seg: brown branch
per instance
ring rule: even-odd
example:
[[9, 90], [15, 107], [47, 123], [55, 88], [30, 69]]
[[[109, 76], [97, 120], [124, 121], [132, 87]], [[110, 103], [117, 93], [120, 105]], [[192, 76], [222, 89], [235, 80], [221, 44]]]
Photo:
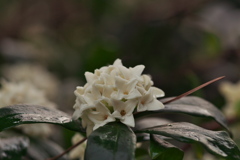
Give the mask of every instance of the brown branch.
[[221, 76], [221, 77], [216, 78], [201, 85], [191, 90], [180, 95], [169, 100], [165, 102], [162, 103], [165, 104], [172, 102], [188, 95], [206, 86], [212, 83], [222, 79], [226, 77], [225, 76]]
[[87, 138], [86, 137], [84, 138], [77, 143], [70, 147], [62, 153], [52, 158], [46, 160], [58, 160], [56, 159], [60, 158], [67, 153], [79, 145], [84, 142]]

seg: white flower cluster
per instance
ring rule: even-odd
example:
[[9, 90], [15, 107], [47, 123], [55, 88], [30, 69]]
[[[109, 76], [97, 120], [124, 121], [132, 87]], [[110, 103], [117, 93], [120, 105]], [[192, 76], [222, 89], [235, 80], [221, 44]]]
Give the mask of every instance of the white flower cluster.
[[26, 82], [31, 83], [36, 87], [39, 89], [44, 90], [45, 93], [46, 91], [46, 96], [49, 98], [55, 98], [58, 92], [59, 86], [59, 82], [57, 78], [43, 67], [43, 66], [37, 64], [25, 63], [17, 63], [19, 64], [12, 65], [8, 65], [4, 66], [2, 72], [3, 72], [3, 76], [9, 80], [15, 82]]
[[227, 82], [222, 82], [219, 87], [220, 91], [224, 97], [226, 101], [226, 104], [224, 108], [223, 107], [223, 112], [224, 112], [226, 116], [233, 117], [231, 116], [236, 116], [240, 115], [240, 85], [240, 81], [234, 84], [234, 83], [229, 82], [225, 81]]
[[[27, 104], [42, 105], [51, 108], [55, 108], [55, 104], [47, 100], [45, 96], [44, 92], [38, 89], [30, 83], [26, 82], [19, 82], [17, 83], [2, 81], [1, 85], [2, 85], [1, 89], [0, 90], [0, 108], [3, 107], [11, 105], [20, 104]], [[18, 126], [19, 130], [20, 129], [26, 134], [32, 136], [39, 137], [46, 137], [50, 135], [52, 130], [51, 131], [51, 127], [47, 124], [26, 124]]]
[[101, 126], [105, 125], [107, 123], [119, 120], [123, 123], [131, 127], [135, 127], [135, 120], [134, 122], [133, 112], [135, 111], [139, 112], [149, 110], [158, 110], [164, 108], [164, 105], [159, 101], [156, 98], [164, 96], [164, 92], [162, 90], [152, 86], [153, 83], [148, 75], [142, 75], [142, 70], [143, 72], [145, 66], [139, 65], [133, 68], [127, 68], [123, 66], [121, 60], [117, 59], [113, 65], [103, 67], [99, 69], [96, 69], [94, 73], [86, 72], [85, 75], [87, 82], [84, 87], [78, 87], [75, 91], [76, 98], [76, 102], [74, 106], [75, 111], [73, 115], [73, 119], [81, 118], [83, 127], [87, 127], [87, 133], [88, 135], [94, 130]]

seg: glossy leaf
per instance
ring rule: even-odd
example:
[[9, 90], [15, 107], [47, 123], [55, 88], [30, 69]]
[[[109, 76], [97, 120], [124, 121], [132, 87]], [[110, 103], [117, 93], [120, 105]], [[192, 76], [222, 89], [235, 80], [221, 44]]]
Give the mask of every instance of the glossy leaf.
[[[212, 104], [209, 102], [201, 98], [193, 96], [187, 96], [189, 97], [184, 97], [180, 99], [167, 104], [165, 104], [165, 108], [155, 111], [150, 111], [137, 113], [135, 116], [135, 118], [137, 118], [151, 114], [156, 113], [181, 113], [190, 115], [195, 116], [205, 117], [210, 118], [215, 120], [222, 126], [230, 132], [227, 125], [227, 122], [224, 116], [221, 111]], [[161, 100], [163, 102], [165, 102], [172, 98], [166, 98]]]
[[48, 123], [60, 125], [71, 130], [82, 132], [83, 130], [79, 121], [72, 121], [71, 116], [70, 116], [65, 113], [55, 109], [52, 109], [41, 106], [33, 105], [15, 105], [11, 106], [0, 108], [0, 131], [22, 124], [37, 123]]
[[135, 131], [141, 133], [146, 133], [162, 135], [169, 137], [170, 137], [179, 141], [189, 143], [201, 143], [208, 151], [212, 153], [228, 159], [231, 160], [240, 160], [240, 152], [238, 147], [225, 131], [215, 131], [207, 130], [190, 123], [184, 122], [181, 122], [177, 123], [172, 123], [165, 125], [163, 125], [146, 129], [139, 131]]
[[[140, 130], [146, 128], [157, 126], [159, 125], [171, 123], [171, 121], [170, 120], [156, 117], [145, 117], [141, 119], [140, 119], [135, 122], [135, 125], [134, 130]], [[149, 134], [145, 133], [138, 133], [140, 134], [136, 134], [137, 138], [137, 142], [141, 142], [143, 141], [150, 140]], [[166, 139], [168, 137], [163, 137], [162, 135], [162, 139]]]
[[5, 139], [0, 138], [0, 159], [3, 160], [20, 160], [23, 155], [25, 155], [27, 148], [29, 145], [29, 139], [25, 137], [9, 137], [7, 138], [3, 138]]
[[139, 130], [146, 128], [148, 128], [160, 125], [171, 123], [173, 121], [171, 121], [167, 119], [156, 117], [145, 117], [141, 119], [140, 119], [135, 122], [135, 126], [134, 129]]
[[107, 159], [108, 160], [134, 160], [135, 148], [136, 139], [135, 135], [130, 128], [123, 124], [122, 123], [114, 122], [115, 123], [110, 123], [99, 128], [91, 133], [91, 134], [88, 138], [87, 145], [85, 153], [85, 160]]
[[184, 155], [184, 152], [175, 146], [168, 142], [162, 139], [155, 135], [151, 135], [150, 138], [150, 154], [152, 159], [155, 160], [164, 160], [168, 159], [177, 160], [182, 160]]

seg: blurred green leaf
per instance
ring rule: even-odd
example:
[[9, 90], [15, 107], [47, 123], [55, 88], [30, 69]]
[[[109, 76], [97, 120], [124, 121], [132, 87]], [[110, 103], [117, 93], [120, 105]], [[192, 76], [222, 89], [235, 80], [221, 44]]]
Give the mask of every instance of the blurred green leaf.
[[198, 46], [196, 52], [198, 53], [197, 57], [195, 57], [197, 61], [197, 58], [201, 59], [212, 58], [217, 58], [219, 56], [219, 52], [220, 52], [222, 48], [221, 47], [221, 41], [217, 35], [210, 32], [203, 32], [202, 35], [202, 43], [200, 43], [199, 48]]
[[84, 62], [83, 60], [84, 66], [82, 72], [85, 73], [85, 71], [93, 71], [97, 68], [110, 64], [117, 58], [118, 50], [118, 49], [117, 45], [113, 42], [103, 42], [103, 40], [95, 40], [89, 45], [87, 50], [88, 54], [84, 55], [85, 57]]
[[234, 106], [234, 110], [235, 109], [237, 115], [240, 116], [240, 100], [236, 101], [236, 102]]
[[165, 141], [161, 139], [155, 135], [151, 135], [150, 138], [150, 154], [153, 160], [164, 160], [168, 159], [177, 160], [182, 160], [184, 155], [184, 152], [178, 148], [171, 144], [166, 141]]
[[134, 160], [135, 148], [136, 139], [135, 135], [130, 128], [123, 124], [122, 123], [114, 122], [115, 123], [110, 123], [103, 126], [92, 132], [90, 136], [88, 138], [87, 145], [85, 153], [85, 160], [107, 159], [108, 160]]
[[170, 137], [179, 141], [189, 143], [201, 143], [207, 150], [213, 154], [223, 157], [230, 160], [240, 160], [240, 152], [238, 147], [225, 131], [215, 131], [207, 130], [190, 123], [184, 122], [181, 122], [177, 123], [172, 123], [165, 125], [158, 126], [134, 132], [141, 133], [145, 133], [156, 134], [165, 136]]
[[[47, 139], [30, 138], [30, 145], [27, 151], [27, 155], [26, 156], [31, 159], [38, 160], [42, 160], [57, 156], [58, 155], [62, 153], [64, 151], [59, 145], [52, 141]], [[66, 155], [65, 155], [58, 159], [61, 160], [66, 160], [68, 159]]]
[[[195, 116], [210, 118], [215, 120], [222, 126], [230, 133], [230, 131], [227, 125], [227, 122], [224, 116], [221, 111], [212, 104], [209, 102], [201, 98], [193, 96], [188, 96], [172, 102], [165, 105], [165, 108], [162, 109], [157, 111], [153, 111], [141, 112], [135, 115], [135, 118], [137, 118], [151, 114], [156, 113], [181, 113], [190, 115]], [[160, 100], [163, 102], [165, 102], [172, 98], [165, 98]]]
[[150, 157], [147, 149], [141, 148], [136, 148], [135, 153], [135, 159], [138, 160], [143, 160], [150, 159]]
[[0, 108], [0, 131], [16, 126], [21, 124], [40, 123], [47, 123], [56, 124], [66, 128], [72, 130], [80, 132], [84, 132], [81, 126], [80, 121], [72, 121], [71, 116], [70, 116], [65, 113], [55, 109], [52, 109], [41, 106], [33, 105], [14, 105], [12, 106], [11, 106]]
[[3, 160], [20, 160], [23, 155], [25, 155], [27, 148], [29, 145], [29, 139], [25, 137], [9, 137], [4, 139], [0, 138], [0, 159]]

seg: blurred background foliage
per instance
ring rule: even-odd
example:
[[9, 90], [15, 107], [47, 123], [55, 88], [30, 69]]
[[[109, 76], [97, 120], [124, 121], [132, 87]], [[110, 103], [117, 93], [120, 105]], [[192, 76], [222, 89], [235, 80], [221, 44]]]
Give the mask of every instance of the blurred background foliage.
[[[22, 62], [36, 63], [47, 68], [51, 73], [56, 75], [61, 83], [59, 93], [55, 101], [61, 109], [72, 114], [75, 97], [73, 93], [75, 87], [85, 84], [84, 71], [91, 71], [102, 66], [113, 63], [116, 58], [122, 59], [125, 66], [134, 66], [142, 63], [146, 66], [144, 73], [151, 75], [156, 86], [164, 90], [167, 97], [181, 94], [207, 81], [220, 76], [226, 76], [225, 81], [237, 82], [240, 78], [240, 2], [236, 0], [123, 0], [119, 1], [105, 0], [51, 0], [47, 1], [37, 0], [24, 0], [20, 1], [14, 0], [0, 0], [0, 63], [1, 67]], [[218, 89], [219, 81], [193, 94], [203, 97], [221, 108], [225, 105], [225, 101]]]

